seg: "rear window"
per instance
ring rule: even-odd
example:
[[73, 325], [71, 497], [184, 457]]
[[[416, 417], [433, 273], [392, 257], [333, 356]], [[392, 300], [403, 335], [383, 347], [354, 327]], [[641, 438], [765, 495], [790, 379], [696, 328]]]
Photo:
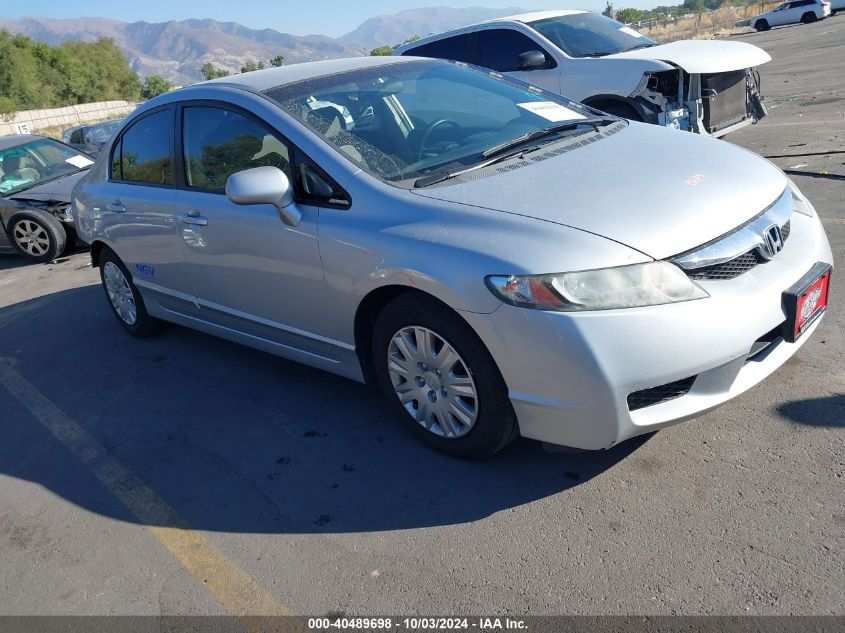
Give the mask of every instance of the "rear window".
[[442, 39], [413, 48], [403, 53], [403, 55], [436, 58], [478, 64], [477, 33], [468, 33]]
[[156, 185], [172, 185], [174, 181], [171, 155], [173, 143], [173, 110], [167, 109], [145, 116], [131, 125], [115, 146], [112, 158], [112, 178], [128, 182]]

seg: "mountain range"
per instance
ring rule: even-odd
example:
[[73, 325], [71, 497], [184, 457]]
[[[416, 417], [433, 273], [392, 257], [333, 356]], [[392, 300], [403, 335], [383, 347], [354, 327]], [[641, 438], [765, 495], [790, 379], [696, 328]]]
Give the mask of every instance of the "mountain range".
[[397, 44], [414, 35], [422, 36], [479, 21], [521, 12], [518, 8], [493, 9], [480, 7], [454, 8], [440, 6], [405, 10], [396, 14], [371, 17], [352, 31], [338, 38], [321, 35], [296, 36], [271, 29], [253, 29], [234, 22], [220, 22], [209, 19], [195, 19], [153, 23], [141, 21], [131, 23], [100, 17], [87, 17], [72, 19], [57, 19], [42, 17], [26, 17], [18, 19], [0, 18], [0, 28], [13, 33], [19, 33], [54, 46], [70, 40], [93, 41], [102, 37], [112, 38], [124, 53], [133, 69], [143, 76], [160, 75], [176, 86], [201, 80], [200, 68], [206, 61], [236, 73], [248, 61], [265, 61], [282, 53], [286, 64], [314, 60], [364, 55], [377, 46]]

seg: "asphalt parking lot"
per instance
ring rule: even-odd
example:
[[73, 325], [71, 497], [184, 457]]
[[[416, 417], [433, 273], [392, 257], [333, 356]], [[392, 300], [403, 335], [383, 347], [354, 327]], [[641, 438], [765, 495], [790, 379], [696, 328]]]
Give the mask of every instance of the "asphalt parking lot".
[[[175, 326], [152, 340], [132, 340], [116, 324], [84, 252], [51, 264], [35, 265], [7, 256], [0, 263], [0, 614], [217, 614], [234, 613], [357, 614], [845, 614], [845, 274], [833, 277], [832, 308], [810, 342], [772, 378], [712, 414], [608, 451], [575, 455], [545, 452], [539, 443], [520, 440], [490, 462], [465, 464], [428, 451], [398, 424], [376, 390]], [[845, 264], [845, 79], [845, 15], [810, 24], [741, 37], [768, 50], [775, 60], [761, 69], [770, 117], [728, 139], [763, 155], [790, 173], [815, 205], [825, 225], [839, 267]]]

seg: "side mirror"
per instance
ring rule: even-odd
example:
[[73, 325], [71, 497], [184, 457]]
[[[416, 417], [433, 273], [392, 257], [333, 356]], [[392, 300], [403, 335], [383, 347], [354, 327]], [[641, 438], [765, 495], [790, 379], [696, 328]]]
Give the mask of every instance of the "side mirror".
[[517, 56], [517, 70], [531, 70], [544, 67], [547, 61], [545, 54], [541, 51], [537, 50], [532, 50], [523, 53]]
[[227, 180], [225, 191], [228, 199], [235, 204], [242, 205], [271, 204], [276, 207], [283, 222], [291, 227], [299, 224], [301, 220], [301, 214], [295, 206], [293, 189], [285, 173], [276, 167], [270, 166], [264, 166], [249, 169], [234, 173]]

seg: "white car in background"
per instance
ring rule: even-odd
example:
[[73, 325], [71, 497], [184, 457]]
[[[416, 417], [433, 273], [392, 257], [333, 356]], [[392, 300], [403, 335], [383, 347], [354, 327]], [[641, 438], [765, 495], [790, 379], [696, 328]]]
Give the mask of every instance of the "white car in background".
[[[766, 31], [775, 26], [803, 23], [811, 23], [829, 16], [832, 10], [830, 1], [825, 0], [794, 0], [780, 5], [771, 11], [753, 17], [749, 22], [750, 26], [758, 31]], [[845, 7], [845, 2], [841, 0], [839, 8]]]
[[599, 14], [578, 10], [559, 10], [528, 13], [496, 19], [427, 37], [399, 47], [394, 54], [448, 59], [485, 67], [514, 77], [618, 116], [712, 136], [721, 136], [760, 119], [766, 114], [756, 67], [772, 59], [765, 51], [748, 43], [729, 41], [678, 41], [662, 45], [626, 25]]

